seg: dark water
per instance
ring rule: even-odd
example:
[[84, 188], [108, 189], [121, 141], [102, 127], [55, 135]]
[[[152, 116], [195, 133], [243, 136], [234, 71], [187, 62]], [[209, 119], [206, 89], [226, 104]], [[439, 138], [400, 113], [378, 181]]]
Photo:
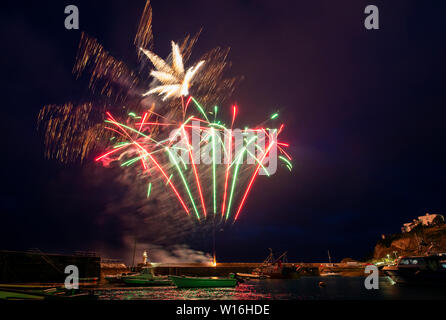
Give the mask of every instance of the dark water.
[[[364, 277], [303, 277], [297, 280], [249, 280], [235, 288], [182, 289], [178, 289], [174, 286], [168, 287], [155, 287], [128, 289], [130, 288], [120, 289], [116, 288], [97, 291], [100, 300], [198, 300], [202, 299], [211, 300], [266, 300], [270, 299], [279, 300], [325, 300], [342, 299], [377, 300], [420, 299], [446, 299], [446, 289], [441, 287], [418, 287], [394, 285], [388, 277], [380, 277], [379, 290], [367, 290], [364, 285]], [[325, 287], [319, 287], [320, 280], [326, 283]]]

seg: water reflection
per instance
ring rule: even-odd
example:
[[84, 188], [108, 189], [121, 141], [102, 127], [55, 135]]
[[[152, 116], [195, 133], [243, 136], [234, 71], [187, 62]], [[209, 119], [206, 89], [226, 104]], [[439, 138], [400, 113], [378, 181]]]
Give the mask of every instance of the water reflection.
[[[165, 287], [155, 287], [128, 289], [111, 289], [98, 291], [99, 299], [108, 300], [260, 300], [291, 300], [313, 300], [352, 299], [358, 300], [383, 299], [446, 299], [446, 293], [444, 288], [420, 287], [402, 287], [395, 285], [386, 277], [380, 278], [380, 290], [367, 290], [364, 285], [364, 277], [303, 277], [297, 280], [251, 280], [241, 284], [235, 288], [213, 288], [179, 289], [173, 286]], [[324, 287], [319, 286], [320, 281], [326, 282]]]

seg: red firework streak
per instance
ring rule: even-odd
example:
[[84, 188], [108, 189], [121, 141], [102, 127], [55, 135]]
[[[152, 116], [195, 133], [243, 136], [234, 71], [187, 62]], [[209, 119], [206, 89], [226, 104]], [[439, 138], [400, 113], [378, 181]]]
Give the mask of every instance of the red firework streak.
[[182, 198], [175, 187], [170, 180], [166, 173], [152, 155], [144, 148], [138, 143], [132, 139], [130, 135], [126, 132], [118, 122], [116, 122], [109, 112], [105, 113], [107, 114], [114, 124], [120, 128], [129, 138], [133, 143], [137, 146], [147, 155], [160, 171], [176, 195], [187, 214], [189, 214], [190, 213]]
[[268, 147], [258, 165], [251, 179], [243, 196], [242, 200], [234, 218], [234, 222], [236, 221], [241, 210], [246, 200], [248, 194], [251, 189], [251, 188], [261, 166], [267, 154], [268, 154], [275, 142], [271, 142]]

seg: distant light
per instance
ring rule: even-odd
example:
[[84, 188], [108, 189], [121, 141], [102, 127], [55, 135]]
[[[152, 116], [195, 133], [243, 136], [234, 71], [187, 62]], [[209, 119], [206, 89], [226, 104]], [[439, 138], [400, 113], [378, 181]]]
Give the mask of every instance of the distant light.
[[272, 119], [274, 119], [278, 117], [279, 115], [279, 113], [276, 113], [272, 115], [271, 118]]

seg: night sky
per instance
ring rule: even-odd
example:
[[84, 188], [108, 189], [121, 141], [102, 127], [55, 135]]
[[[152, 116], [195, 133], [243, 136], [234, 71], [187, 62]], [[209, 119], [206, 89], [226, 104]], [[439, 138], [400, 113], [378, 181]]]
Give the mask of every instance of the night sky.
[[[283, 166], [271, 178], [259, 177], [238, 222], [216, 235], [219, 261], [259, 261], [266, 257], [269, 247], [278, 253], [287, 250], [290, 261], [327, 261], [327, 249], [336, 261], [346, 257], [361, 259], [370, 254], [381, 235], [398, 232], [403, 224], [426, 212], [446, 213], [445, 185], [446, 181], [446, 40], [446, 3], [438, 1], [319, 0], [315, 1], [203, 0], [179, 1], [152, 0], [155, 51], [164, 58], [169, 53], [171, 40], [181, 40], [186, 33], [195, 33], [203, 26], [203, 31], [193, 52], [192, 61], [215, 46], [231, 47], [230, 58], [233, 64], [229, 74], [245, 76], [231, 100], [240, 106], [239, 118], [254, 126], [278, 108], [286, 126], [283, 139], [290, 142], [294, 165], [292, 174]], [[116, 252], [106, 254], [112, 258], [122, 257], [122, 236], [119, 223], [101, 215], [108, 195], [120, 192], [112, 186], [91, 181], [84, 166], [77, 164], [66, 165], [44, 158], [43, 138], [36, 128], [38, 111], [45, 104], [61, 104], [68, 101], [88, 101], [90, 93], [86, 81], [77, 81], [71, 72], [82, 30], [98, 39], [111, 54], [137, 69], [137, 59], [132, 42], [145, 1], [38, 1], [2, 3], [1, 18], [1, 71], [2, 177], [0, 237], [0, 249], [23, 250], [36, 247], [46, 251], [71, 252], [75, 250], [101, 251], [101, 246], [116, 247]], [[380, 30], [367, 31], [364, 27], [364, 8], [370, 3], [380, 8]], [[80, 13], [80, 30], [66, 30], [64, 8], [70, 4], [78, 5]], [[210, 242], [185, 243], [197, 250], [210, 252]]]

